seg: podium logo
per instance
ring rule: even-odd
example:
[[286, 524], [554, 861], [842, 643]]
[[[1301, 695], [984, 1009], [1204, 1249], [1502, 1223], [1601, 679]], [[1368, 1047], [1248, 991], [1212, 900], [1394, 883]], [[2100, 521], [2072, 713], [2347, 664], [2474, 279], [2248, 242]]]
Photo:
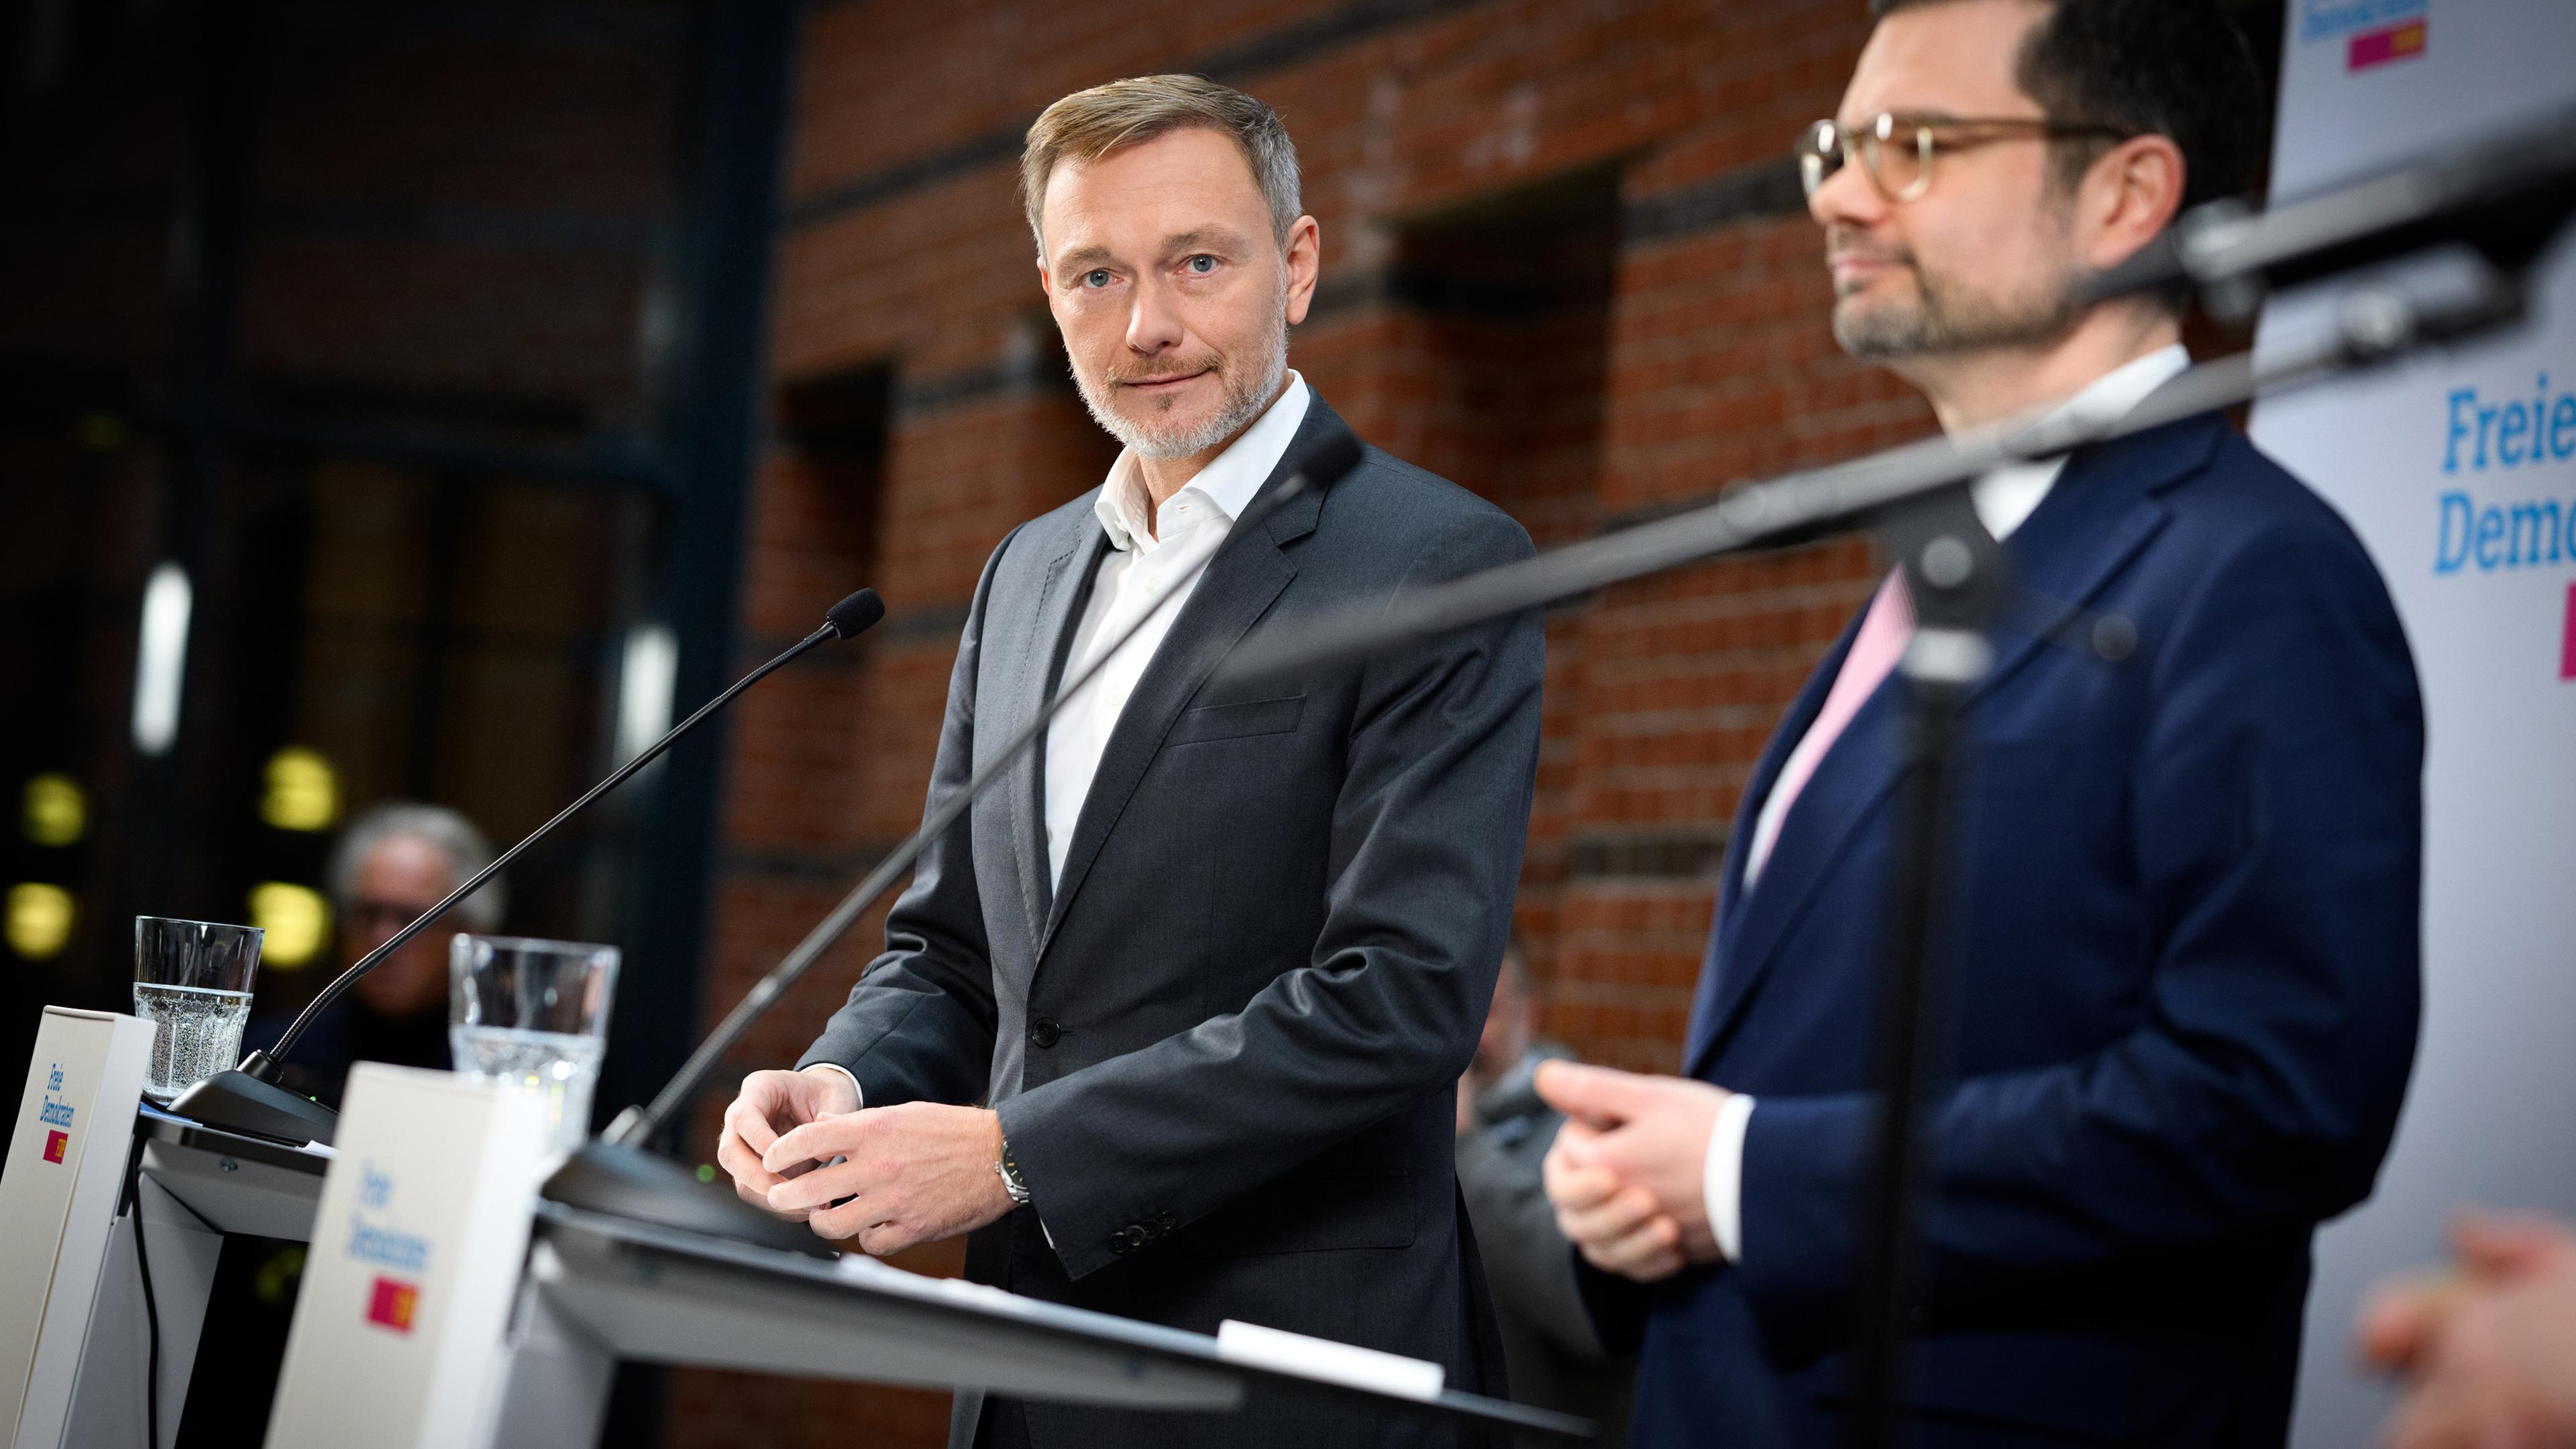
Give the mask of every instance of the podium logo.
[[351, 1216], [346, 1252], [351, 1257], [402, 1273], [425, 1274], [432, 1246], [427, 1239], [404, 1228], [392, 1210], [396, 1183], [390, 1174], [378, 1170], [371, 1161], [361, 1161], [357, 1195], [358, 1203]]
[[405, 1334], [410, 1332], [418, 1301], [419, 1291], [417, 1284], [380, 1276], [373, 1280], [365, 1321]]
[[2299, 35], [2302, 45], [2341, 40], [2344, 44], [2347, 73], [2422, 56], [2427, 50], [2429, 0], [2302, 0], [2299, 11]]
[[67, 1133], [57, 1130], [47, 1131], [44, 1149], [44, 1161], [59, 1164], [65, 1163], [69, 1138]]
[[2427, 24], [2419, 18], [2395, 26], [2354, 35], [2347, 48], [2347, 71], [2357, 71], [2392, 62], [2420, 56], [2426, 52]]

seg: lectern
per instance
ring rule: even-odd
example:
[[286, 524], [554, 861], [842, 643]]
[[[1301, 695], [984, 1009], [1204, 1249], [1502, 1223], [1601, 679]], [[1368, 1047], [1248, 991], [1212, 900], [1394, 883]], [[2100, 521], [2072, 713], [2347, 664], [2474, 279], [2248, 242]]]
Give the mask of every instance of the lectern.
[[[1531, 1439], [1588, 1442], [1592, 1426], [1568, 1416], [1445, 1388], [1428, 1365], [1236, 1324], [1214, 1337], [1042, 1302], [962, 1281], [925, 1278], [857, 1256], [826, 1260], [539, 1202], [528, 1179], [516, 1279], [469, 1432], [427, 1440], [481, 1449], [563, 1449], [595, 1443], [618, 1359], [931, 1388], [976, 1388], [1026, 1399], [1185, 1412], [1230, 1412], [1255, 1384], [1365, 1406], [1395, 1418], [1480, 1423]], [[361, 1065], [340, 1146], [294, 1146], [202, 1125], [144, 1104], [132, 1118], [137, 1190], [119, 1209], [95, 1300], [70, 1360], [74, 1391], [61, 1443], [122, 1449], [146, 1444], [144, 1378], [149, 1332], [133, 1248], [134, 1213], [141, 1212], [159, 1324], [161, 1449], [174, 1442], [197, 1338], [222, 1327], [205, 1319], [220, 1235], [246, 1233], [312, 1242], [308, 1266], [347, 1249], [347, 1224], [318, 1218], [328, 1180], [344, 1184], [334, 1201], [352, 1201], [359, 1173], [394, 1174], [381, 1154], [367, 1159], [369, 1101], [357, 1083], [371, 1075], [414, 1091], [465, 1091], [458, 1078]], [[372, 1301], [336, 1334], [393, 1333], [414, 1322], [410, 1304]], [[284, 1395], [298, 1392], [291, 1361], [271, 1433], [293, 1417]], [[0, 1258], [27, 1245], [0, 1243]]]

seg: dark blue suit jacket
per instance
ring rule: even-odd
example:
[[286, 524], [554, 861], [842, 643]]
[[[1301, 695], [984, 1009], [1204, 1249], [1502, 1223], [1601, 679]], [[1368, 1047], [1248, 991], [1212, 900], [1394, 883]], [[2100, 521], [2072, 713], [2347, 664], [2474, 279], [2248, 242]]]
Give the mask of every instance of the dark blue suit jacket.
[[[1936, 1185], [1925, 1223], [1931, 1286], [1908, 1393], [1919, 1444], [2279, 1445], [2285, 1434], [2314, 1225], [2366, 1196], [2389, 1139], [2412, 1060], [2418, 1012], [2421, 707], [2407, 644], [2376, 570], [2339, 516], [2222, 422], [2204, 417], [2082, 453], [2008, 545], [2021, 585], [2037, 597], [2129, 617], [2142, 643], [2116, 666], [2005, 627], [1993, 672], [1975, 699], [1956, 943], [1954, 1084], [1931, 1109]], [[1838, 1429], [1859, 1200], [1871, 1144], [1873, 1009], [1882, 962], [1903, 683], [1893, 679], [1866, 704], [1805, 787], [1752, 890], [1732, 853], [1685, 1050], [1690, 1074], [1758, 1097], [1742, 1161], [1742, 1262], [1625, 1293], [1596, 1278], [1596, 1304], [1644, 1328], [1637, 1444], [1825, 1445]], [[1787, 714], [1756, 769], [1731, 839], [1741, 845], [1788, 752], [1814, 717], [1851, 641], [1849, 629]]]

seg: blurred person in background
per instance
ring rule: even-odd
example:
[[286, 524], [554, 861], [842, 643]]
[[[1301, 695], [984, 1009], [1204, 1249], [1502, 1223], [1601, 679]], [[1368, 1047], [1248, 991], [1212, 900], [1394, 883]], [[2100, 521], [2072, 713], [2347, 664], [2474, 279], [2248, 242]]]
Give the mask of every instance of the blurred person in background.
[[[283, 1063], [285, 1085], [337, 1107], [350, 1064], [359, 1061], [448, 1069], [449, 942], [458, 932], [490, 932], [502, 922], [506, 880], [497, 877], [376, 966], [316, 1020]], [[399, 800], [374, 805], [351, 822], [335, 848], [326, 873], [337, 913], [339, 953], [331, 975], [354, 964], [492, 860], [489, 841], [464, 815], [445, 807]], [[286, 1009], [254, 1019], [246, 1045], [266, 1049], [283, 1032], [295, 1013]]]
[[2568, 1223], [2538, 1218], [2471, 1213], [2454, 1229], [2458, 1263], [2452, 1270], [2390, 1281], [2376, 1288], [2362, 1311], [2357, 1335], [2362, 1356], [2373, 1366], [2402, 1377], [2407, 1389], [2388, 1427], [2391, 1449], [2568, 1449], [2576, 1444], [2576, 1231]]
[[1458, 1084], [1456, 1171], [1494, 1297], [1514, 1399], [1595, 1420], [1603, 1445], [1624, 1444], [1633, 1369], [1607, 1354], [1577, 1287], [1573, 1256], [1543, 1189], [1542, 1162], [1564, 1119], [1537, 1096], [1531, 1081], [1540, 1061], [1573, 1057], [1564, 1046], [1536, 1037], [1536, 997], [1523, 949], [1516, 935], [1507, 951], [1474, 1060]]
[[[2423, 708], [2405, 635], [2373, 561], [2340, 515], [2217, 416], [2203, 414], [1972, 481], [1968, 502], [2009, 561], [2016, 589], [1964, 718], [1972, 741], [1951, 841], [1948, 1083], [1927, 1103], [1918, 1300], [1898, 1405], [1911, 1446], [2277, 1446], [2286, 1441], [2316, 1226], [2370, 1195], [2413, 1065], [2420, 994]], [[1634, 1423], [1639, 1445], [1824, 1445], [1853, 1403], [1853, 1305], [1881, 1106], [1876, 1031], [1908, 740], [1902, 660], [1916, 635], [1907, 575], [1889, 575], [1787, 709], [1741, 794], [1679, 1078], [1543, 1063], [1538, 1090], [1569, 1118], [1547, 1160], [1548, 1184], [1610, 1342], [1643, 1335]], [[1844, 350], [1914, 384], [1953, 435], [2043, 414], [2115, 421], [2187, 368], [2178, 296], [2083, 301], [2080, 283], [2151, 244], [2185, 210], [2247, 189], [2261, 132], [2261, 86], [2246, 45], [2216, 0], [1885, 0], [1836, 114], [1795, 143], [1834, 292], [1833, 331]], [[2082, 609], [2131, 621], [2138, 647], [2115, 658], [2048, 642], [2042, 630]]]

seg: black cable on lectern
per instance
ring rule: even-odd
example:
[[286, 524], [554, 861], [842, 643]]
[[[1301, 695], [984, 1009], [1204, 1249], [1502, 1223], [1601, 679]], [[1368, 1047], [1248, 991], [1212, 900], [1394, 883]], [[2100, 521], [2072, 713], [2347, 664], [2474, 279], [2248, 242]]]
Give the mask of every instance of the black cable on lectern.
[[884, 618], [885, 605], [873, 589], [861, 589], [833, 605], [821, 626], [726, 689], [414, 919], [326, 985], [294, 1019], [273, 1047], [248, 1054], [239, 1066], [198, 1083], [172, 1103], [171, 1112], [202, 1122], [295, 1142], [331, 1140], [338, 1114], [325, 1106], [277, 1086], [282, 1060], [318, 1016], [375, 966], [492, 879], [524, 851], [658, 758], [672, 745], [754, 683], [823, 643], [860, 634]]

